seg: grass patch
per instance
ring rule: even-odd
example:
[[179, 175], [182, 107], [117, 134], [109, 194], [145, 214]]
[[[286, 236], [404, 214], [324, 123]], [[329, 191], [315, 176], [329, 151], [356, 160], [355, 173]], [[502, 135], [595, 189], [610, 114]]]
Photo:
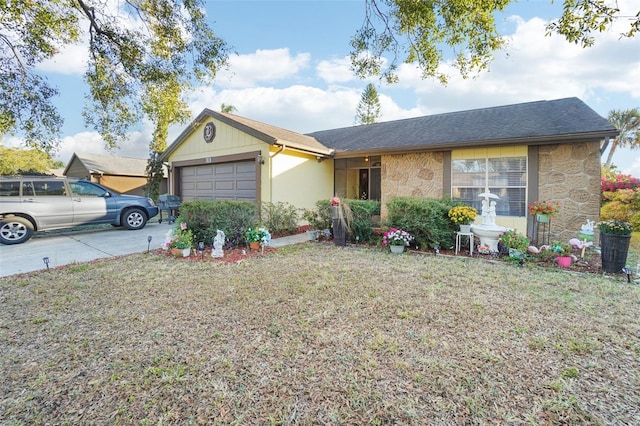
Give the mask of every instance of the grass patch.
[[61, 269], [4, 278], [0, 281], [0, 354], [0, 419], [7, 424], [165, 424], [170, 423], [233, 424], [632, 424], [640, 422], [640, 335], [640, 288], [619, 278], [561, 272], [536, 267], [520, 268], [507, 264], [431, 255], [393, 255], [377, 250], [308, 243], [298, 245], [229, 265], [183, 261], [153, 254], [142, 254]]

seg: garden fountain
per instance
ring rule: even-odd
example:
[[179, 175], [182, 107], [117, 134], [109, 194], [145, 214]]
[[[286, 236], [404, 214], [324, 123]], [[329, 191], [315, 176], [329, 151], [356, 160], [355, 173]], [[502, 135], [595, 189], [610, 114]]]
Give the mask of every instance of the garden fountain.
[[479, 237], [482, 246], [487, 246], [491, 252], [498, 252], [498, 242], [500, 235], [509, 229], [502, 226], [496, 225], [495, 220], [496, 215], [495, 208], [496, 202], [495, 200], [500, 198], [495, 194], [491, 193], [487, 186], [484, 193], [479, 194], [479, 197], [484, 198], [482, 202], [482, 209], [481, 213], [482, 217], [482, 223], [478, 225], [474, 224], [471, 228], [471, 232]]

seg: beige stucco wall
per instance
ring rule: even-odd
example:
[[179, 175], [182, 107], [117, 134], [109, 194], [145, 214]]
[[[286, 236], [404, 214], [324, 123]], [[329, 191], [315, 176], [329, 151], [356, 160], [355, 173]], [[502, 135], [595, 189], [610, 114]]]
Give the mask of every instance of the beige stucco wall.
[[[315, 156], [285, 149], [285, 150], [271, 158], [271, 193], [268, 198], [273, 202], [287, 202], [298, 208], [314, 208], [317, 200], [331, 198], [333, 191], [333, 160], [328, 159], [318, 163]], [[267, 198], [267, 194], [263, 194], [263, 200]]]
[[417, 153], [388, 155], [382, 155], [381, 184], [381, 215], [384, 219], [387, 213], [386, 204], [392, 197], [403, 196], [429, 198], [441, 198], [443, 193], [443, 176], [444, 168], [442, 152]]
[[598, 142], [583, 143], [539, 146], [539, 191], [538, 200], [558, 201], [560, 205], [560, 213], [552, 218], [550, 240], [567, 240], [577, 236], [581, 226], [588, 220], [598, 221], [600, 204], [600, 155]]

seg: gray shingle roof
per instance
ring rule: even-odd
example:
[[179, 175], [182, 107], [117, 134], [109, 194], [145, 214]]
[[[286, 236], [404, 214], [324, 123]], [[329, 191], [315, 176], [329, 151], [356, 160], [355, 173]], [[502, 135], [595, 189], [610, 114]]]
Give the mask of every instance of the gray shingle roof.
[[90, 173], [101, 173], [111, 175], [142, 176], [146, 176], [147, 159], [143, 159], [127, 157], [122, 157], [85, 153], [74, 153], [67, 167], [73, 162], [74, 157], [83, 164], [83, 165]]
[[332, 148], [337, 152], [418, 150], [486, 145], [525, 143], [548, 143], [564, 141], [592, 139], [597, 140], [614, 136], [618, 133], [615, 127], [579, 99], [574, 97], [563, 99], [533, 102], [434, 115], [352, 127], [320, 131], [308, 134], [327, 147]]

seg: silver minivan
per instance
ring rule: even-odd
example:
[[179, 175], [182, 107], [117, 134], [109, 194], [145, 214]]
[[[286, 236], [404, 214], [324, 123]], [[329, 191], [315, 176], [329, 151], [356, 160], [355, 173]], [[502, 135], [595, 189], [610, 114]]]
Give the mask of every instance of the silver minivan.
[[159, 211], [153, 200], [144, 197], [118, 194], [98, 184], [84, 180], [51, 176], [6, 176], [0, 178], [0, 244], [17, 244], [27, 241], [37, 231], [60, 229], [82, 225], [107, 223], [133, 230], [142, 229], [149, 219], [157, 215]]

